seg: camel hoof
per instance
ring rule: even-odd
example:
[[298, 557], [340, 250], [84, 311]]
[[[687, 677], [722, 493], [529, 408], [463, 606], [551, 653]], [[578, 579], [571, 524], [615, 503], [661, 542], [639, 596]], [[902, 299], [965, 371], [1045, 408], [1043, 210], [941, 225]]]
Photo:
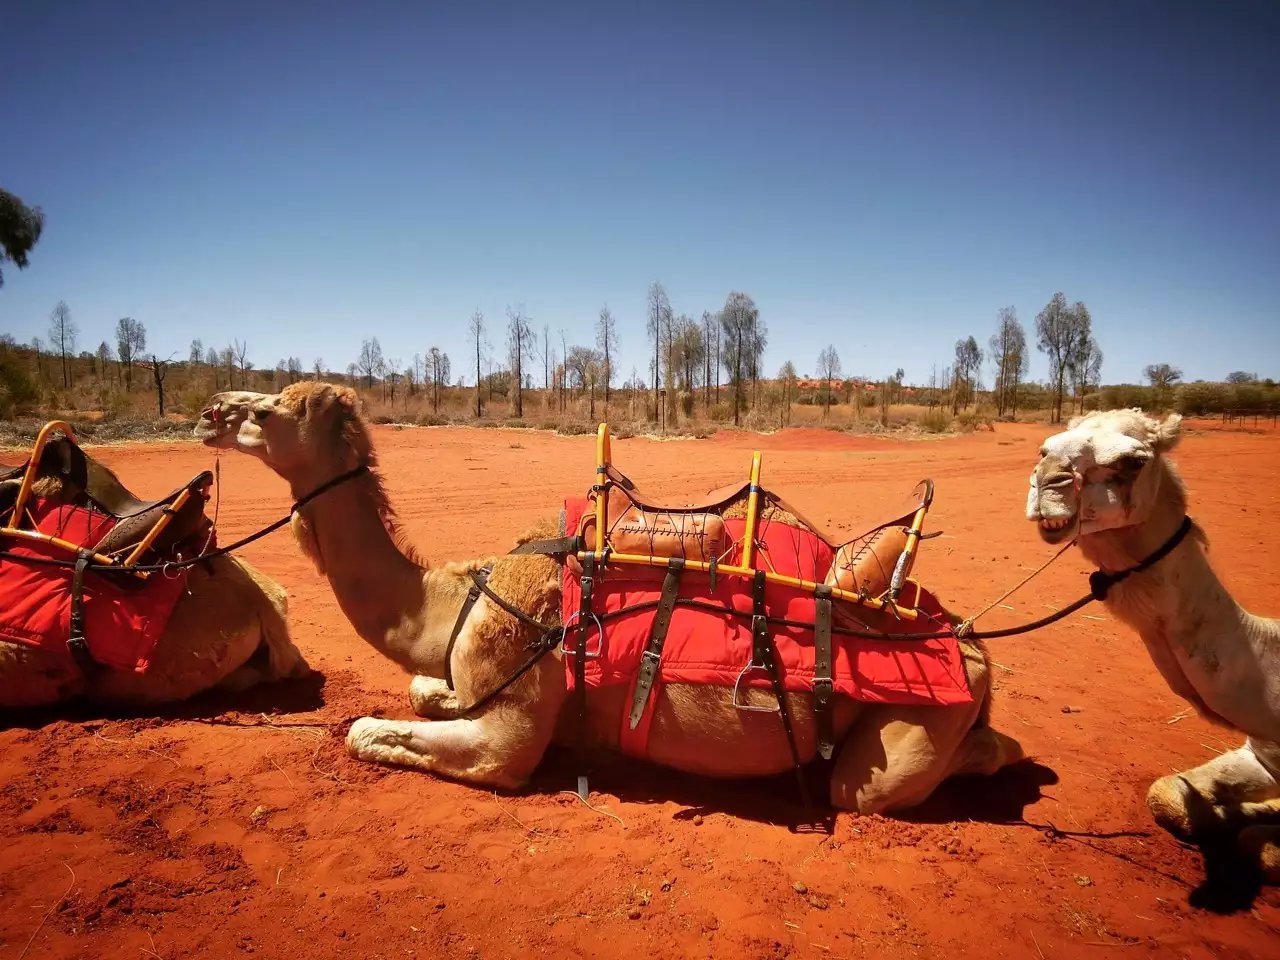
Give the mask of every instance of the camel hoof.
[[1268, 825], [1255, 825], [1243, 828], [1237, 838], [1237, 847], [1247, 861], [1254, 864], [1265, 883], [1273, 885], [1280, 885], [1280, 826]]
[[385, 762], [390, 748], [403, 745], [404, 737], [399, 736], [394, 723], [372, 717], [363, 717], [356, 720], [349, 729], [346, 740], [348, 754], [357, 759]]
[[1197, 827], [1202, 825], [1194, 823], [1189, 807], [1191, 800], [1191, 788], [1179, 774], [1161, 778], [1151, 785], [1147, 794], [1147, 804], [1151, 813], [1157, 824], [1173, 835], [1186, 839], [1197, 833]]

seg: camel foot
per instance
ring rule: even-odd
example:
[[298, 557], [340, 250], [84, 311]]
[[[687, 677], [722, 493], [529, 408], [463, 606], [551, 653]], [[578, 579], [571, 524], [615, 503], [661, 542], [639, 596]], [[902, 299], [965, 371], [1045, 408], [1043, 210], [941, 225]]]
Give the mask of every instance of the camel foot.
[[409, 689], [409, 698], [412, 708], [417, 716], [432, 719], [453, 719], [457, 717], [460, 709], [455, 693], [449, 689], [443, 680], [419, 675], [412, 678]]
[[1280, 885], [1280, 826], [1272, 825], [1253, 825], [1242, 829], [1237, 838], [1237, 847], [1248, 863], [1254, 865], [1265, 884]]
[[[513, 789], [527, 781], [527, 772], [521, 773], [518, 765], [491, 749], [490, 740], [481, 724], [470, 720], [416, 721], [397, 721], [365, 717], [354, 721], [345, 740], [348, 753], [358, 760], [427, 771], [451, 778], [495, 787]], [[541, 752], [527, 764], [530, 773]]]
[[1147, 805], [1156, 823], [1174, 836], [1187, 840], [1197, 835], [1201, 835], [1220, 825], [1221, 817], [1212, 805], [1195, 791], [1180, 774], [1160, 778], [1152, 784], [1147, 793]]

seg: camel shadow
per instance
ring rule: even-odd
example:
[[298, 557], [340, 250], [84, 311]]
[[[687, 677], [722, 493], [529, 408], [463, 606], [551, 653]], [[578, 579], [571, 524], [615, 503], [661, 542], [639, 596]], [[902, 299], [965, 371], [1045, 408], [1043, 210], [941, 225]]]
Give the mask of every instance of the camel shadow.
[[85, 722], [99, 720], [167, 719], [172, 720], [205, 720], [236, 713], [282, 715], [315, 711], [324, 706], [325, 674], [313, 670], [307, 676], [261, 684], [242, 691], [218, 690], [206, 691], [186, 701], [134, 707], [93, 703], [82, 699], [40, 708], [0, 710], [0, 730], [13, 729], [35, 730], [54, 722]]
[[[648, 804], [673, 803], [684, 807], [672, 817], [681, 821], [718, 812], [739, 819], [784, 826], [794, 832], [831, 832], [838, 812], [829, 804], [829, 769], [823, 764], [810, 764], [803, 773], [811, 805], [806, 811], [794, 774], [735, 779], [715, 779], [684, 773], [614, 755], [593, 755], [590, 766], [590, 788], [611, 793], [623, 801]], [[891, 815], [895, 818], [919, 823], [947, 823], [971, 820], [995, 824], [1022, 823], [1022, 810], [1040, 798], [1040, 787], [1059, 782], [1053, 769], [1027, 759], [986, 777], [961, 777], [947, 781], [921, 806]], [[577, 774], [575, 753], [567, 748], [551, 747], [528, 789], [537, 792], [556, 792], [573, 786]]]
[[1043, 798], [1042, 788], [1058, 784], [1059, 778], [1054, 769], [1033, 759], [1025, 759], [1000, 769], [993, 775], [955, 777], [946, 781], [923, 803], [898, 815], [903, 819], [919, 823], [947, 823], [972, 821], [998, 825], [1019, 825], [1025, 823], [1024, 810]]

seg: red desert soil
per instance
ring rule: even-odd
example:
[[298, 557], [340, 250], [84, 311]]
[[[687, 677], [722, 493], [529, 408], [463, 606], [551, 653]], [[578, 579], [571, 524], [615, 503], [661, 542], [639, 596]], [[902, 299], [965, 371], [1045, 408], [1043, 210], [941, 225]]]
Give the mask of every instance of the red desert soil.
[[[1255, 957], [1280, 955], [1280, 895], [1242, 885], [1227, 866], [1173, 840], [1151, 824], [1142, 797], [1152, 778], [1201, 761], [1240, 739], [1195, 717], [1158, 679], [1137, 638], [1097, 607], [1036, 635], [994, 642], [997, 724], [1018, 737], [1035, 760], [991, 780], [952, 785], [913, 821], [839, 814], [832, 835], [787, 829], [796, 812], [790, 780], [720, 785], [623, 762], [595, 768], [591, 810], [563, 792], [573, 784], [570, 758], [553, 753], [531, 789], [515, 796], [349, 761], [340, 745], [349, 718], [373, 712], [408, 718], [407, 678], [362, 645], [342, 617], [328, 589], [282, 531], [245, 553], [289, 589], [294, 637], [325, 680], [192, 707], [160, 719], [113, 719], [84, 714], [15, 719], [0, 734], [0, 951], [6, 957], [193, 957], [670, 957]], [[707, 441], [616, 441], [615, 461], [647, 489], [673, 494], [704, 491], [745, 473], [753, 445], [766, 451], [764, 480], [816, 520], [849, 532], [885, 513], [923, 475], [938, 481], [932, 525], [946, 536], [926, 543], [917, 573], [957, 610], [975, 611], [1050, 555], [1022, 516], [1026, 483], [1044, 427], [1002, 426], [996, 432], [917, 442], [858, 439], [810, 429], [767, 438], [722, 433]], [[592, 440], [508, 430], [379, 428], [377, 438], [389, 487], [412, 533], [431, 558], [460, 558], [505, 550], [528, 522], [591, 483]], [[1177, 453], [1197, 516], [1210, 535], [1215, 562], [1243, 605], [1280, 614], [1280, 521], [1274, 477], [1280, 470], [1280, 433], [1192, 429]], [[225, 543], [283, 514], [290, 500], [284, 483], [247, 457], [222, 456], [221, 533]], [[183, 444], [105, 448], [98, 454], [141, 492], [164, 492], [214, 460], [208, 449]], [[989, 627], [1038, 617], [1084, 592], [1086, 567], [1074, 551], [985, 622]]]

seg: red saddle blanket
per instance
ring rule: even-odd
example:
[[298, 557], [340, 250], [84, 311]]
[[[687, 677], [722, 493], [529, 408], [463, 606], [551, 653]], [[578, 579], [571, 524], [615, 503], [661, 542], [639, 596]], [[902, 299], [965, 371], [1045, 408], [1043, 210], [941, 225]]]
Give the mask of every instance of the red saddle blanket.
[[[185, 570], [171, 575], [155, 573], [143, 580], [127, 575], [89, 572], [85, 573], [83, 590], [86, 642], [93, 660], [109, 668], [144, 673], [150, 666], [157, 644], [187, 583]], [[0, 558], [0, 639], [71, 656], [67, 643], [69, 637], [73, 570], [39, 563], [39, 558], [66, 560], [69, 554], [47, 544], [15, 538], [2, 538], [0, 548], [18, 556], [36, 558], [36, 562]], [[95, 545], [117, 523], [113, 518], [81, 508], [56, 504], [35, 497], [28, 508], [39, 531], [83, 547]]]
[[[972, 701], [957, 640], [938, 600], [921, 587], [916, 598], [908, 588], [903, 598], [929, 616], [909, 622], [859, 608], [857, 618], [875, 630], [891, 634], [934, 632], [945, 634], [939, 639], [903, 641], [858, 638], [832, 632], [833, 685], [836, 693], [859, 701], [916, 705], [952, 705]], [[586, 686], [634, 685], [643, 651], [649, 640], [666, 569], [607, 563], [594, 582], [593, 608], [597, 614], [613, 613], [644, 603], [647, 607], [607, 619], [601, 638], [593, 625], [586, 640], [589, 653], [600, 649], [600, 657], [586, 660]], [[699, 683], [732, 687], [752, 655], [750, 618], [677, 605], [673, 613], [643, 728], [647, 726], [662, 683]], [[832, 547], [808, 530], [769, 520], [757, 533], [756, 568], [822, 583], [834, 560]], [[811, 692], [815, 666], [814, 629], [773, 625], [774, 639], [784, 686], [788, 691]], [[746, 614], [752, 613], [751, 583], [743, 578], [720, 575], [713, 590], [708, 574], [686, 570], [681, 579], [678, 596], [718, 604]], [[768, 615], [812, 624], [817, 605], [812, 593], [770, 582], [765, 590]], [[562, 611], [566, 623], [577, 618], [582, 589], [577, 577], [565, 566]], [[736, 545], [724, 563], [739, 564], [745, 520], [725, 520], [726, 532]], [[642, 753], [645, 733], [631, 730], [623, 717], [623, 748]], [[575, 529], [587, 501], [566, 501], [566, 529]], [[742, 685], [770, 689], [766, 674], [752, 670]], [[564, 658], [571, 688], [573, 684], [573, 657]], [[572, 631], [567, 646], [575, 648], [579, 637]]]

